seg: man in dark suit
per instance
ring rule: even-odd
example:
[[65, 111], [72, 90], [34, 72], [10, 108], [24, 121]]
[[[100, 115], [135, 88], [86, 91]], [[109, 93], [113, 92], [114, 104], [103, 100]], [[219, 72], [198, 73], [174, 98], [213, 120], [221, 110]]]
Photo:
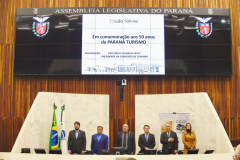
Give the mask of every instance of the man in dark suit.
[[108, 150], [108, 136], [102, 133], [103, 129], [103, 127], [102, 126], [98, 126], [97, 129], [97, 134], [92, 135], [91, 148], [92, 155], [93, 154], [99, 154], [99, 150], [103, 149]]
[[169, 130], [171, 130], [171, 126], [170, 124], [166, 124], [165, 127], [166, 131], [162, 133], [161, 132], [160, 142], [163, 144], [162, 149], [162, 153], [165, 154], [176, 154], [178, 151], [178, 139], [176, 133], [172, 131]]
[[150, 127], [149, 125], [144, 125], [143, 130], [144, 128], [144, 134], [139, 135], [139, 137], [138, 144], [140, 148], [141, 148], [140, 153], [144, 153], [145, 150], [149, 149], [153, 149], [155, 146], [155, 138], [154, 134], [149, 133]]
[[85, 132], [81, 130], [80, 129], [80, 124], [77, 120], [74, 124], [75, 130], [73, 130], [69, 132], [68, 141], [68, 148], [69, 154], [84, 154], [86, 149], [86, 139]]
[[135, 137], [133, 132], [129, 132], [128, 129], [129, 129], [127, 124], [124, 124], [122, 128], [123, 131], [122, 132], [118, 132], [117, 135], [116, 142], [115, 146], [118, 147], [123, 147], [124, 149], [124, 154], [129, 154], [134, 155], [135, 153], [136, 148], [135, 145], [136, 145], [135, 142]]

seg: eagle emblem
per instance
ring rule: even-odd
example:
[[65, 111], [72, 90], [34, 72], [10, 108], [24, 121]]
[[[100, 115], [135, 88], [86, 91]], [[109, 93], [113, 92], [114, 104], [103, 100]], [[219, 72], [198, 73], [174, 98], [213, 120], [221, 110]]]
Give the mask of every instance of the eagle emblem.
[[204, 18], [198, 17], [196, 17], [196, 19], [201, 22], [196, 22], [196, 29], [198, 30], [196, 30], [198, 34], [199, 35], [203, 38], [206, 38], [211, 35], [212, 31], [212, 22], [210, 23], [207, 22], [209, 21], [213, 18], [211, 17]]
[[49, 22], [44, 22], [50, 17], [33, 17], [33, 19], [34, 19], [38, 22], [33, 22], [33, 25], [32, 26], [34, 34], [38, 37], [42, 37], [41, 38], [43, 37], [48, 33], [49, 29]]

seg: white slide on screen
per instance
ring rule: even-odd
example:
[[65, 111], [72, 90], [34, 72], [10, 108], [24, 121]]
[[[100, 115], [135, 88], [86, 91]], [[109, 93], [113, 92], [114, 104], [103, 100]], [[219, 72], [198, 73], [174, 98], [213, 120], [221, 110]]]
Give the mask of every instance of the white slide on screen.
[[165, 75], [165, 55], [164, 32], [164, 16], [159, 14], [158, 15], [150, 14], [85, 14], [83, 17], [82, 46], [82, 75], [93, 75], [97, 74], [108, 75], [143, 75], [141, 74], [150, 75]]

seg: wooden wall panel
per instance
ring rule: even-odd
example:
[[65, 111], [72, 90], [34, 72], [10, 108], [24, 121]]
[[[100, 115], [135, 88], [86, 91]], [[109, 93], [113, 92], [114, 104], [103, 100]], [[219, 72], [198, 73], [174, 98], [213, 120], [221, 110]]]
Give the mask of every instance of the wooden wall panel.
[[[3, 119], [4, 118], [0, 117], [0, 130], [3, 131], [4, 130], [3, 127]], [[3, 138], [4, 136], [2, 132], [0, 135], [0, 140], [1, 144], [3, 143]], [[4, 145], [1, 145], [0, 146], [0, 151], [3, 151], [4, 147]]]
[[12, 118], [10, 117], [5, 117], [1, 119], [2, 123], [2, 125], [3, 131], [2, 129], [1, 133], [3, 137], [1, 144], [2, 146], [3, 152], [6, 152], [11, 150], [13, 142], [14, 142], [13, 139], [14, 138], [12, 132], [13, 134], [13, 127]]
[[[28, 112], [38, 92], [42, 91], [49, 92], [75, 93], [90, 94], [110, 94], [110, 147], [114, 147], [116, 133], [121, 130], [122, 124], [128, 123], [131, 131], [135, 132], [135, 94], [159, 94], [180, 93], [203, 92], [207, 92], [231, 140], [240, 139], [240, 111], [239, 107], [240, 95], [240, 84], [238, 83], [240, 80], [240, 23], [240, 1], [236, 0], [0, 0], [0, 151], [10, 151], [13, 145]], [[175, 7], [198, 8], [231, 8], [231, 14], [233, 74], [231, 77], [183, 76], [95, 76], [13, 76], [14, 45], [16, 8], [42, 8], [45, 7]], [[124, 101], [120, 101], [119, 87], [116, 84], [116, 80], [127, 79], [127, 85], [124, 89]]]

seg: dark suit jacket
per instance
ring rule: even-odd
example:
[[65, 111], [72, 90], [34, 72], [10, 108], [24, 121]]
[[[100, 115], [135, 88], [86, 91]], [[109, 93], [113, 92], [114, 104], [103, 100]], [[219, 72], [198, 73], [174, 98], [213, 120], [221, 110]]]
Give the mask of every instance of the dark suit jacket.
[[147, 147], [151, 149], [153, 149], [155, 146], [155, 136], [153, 134], [149, 133], [148, 142], [146, 141], [145, 134], [143, 134], [139, 135], [138, 145], [141, 149], [140, 151], [142, 154], [145, 150], [145, 147]]
[[[134, 133], [133, 132], [129, 132], [128, 130], [128, 144], [127, 142], [128, 146], [128, 154], [131, 154], [132, 151], [135, 155], [136, 148], [135, 139]], [[123, 130], [122, 132], [118, 132], [117, 135], [116, 142], [115, 146], [118, 147], [122, 147], [122, 138]]]
[[101, 138], [99, 142], [98, 142], [97, 138], [97, 134], [93, 134], [95, 135], [92, 135], [91, 146], [91, 150], [92, 154], [99, 154], [99, 150], [103, 149], [108, 150], [108, 136], [104, 134], [101, 135]]
[[79, 132], [78, 135], [77, 140], [75, 134], [75, 130], [73, 130], [69, 132], [68, 141], [68, 150], [71, 150], [72, 154], [75, 153], [82, 154], [80, 153], [84, 150], [86, 150], [86, 139], [85, 132], [81, 130], [77, 131]]
[[168, 137], [167, 132], [165, 132], [161, 133], [160, 142], [163, 144], [162, 149], [162, 153], [164, 154], [168, 154], [169, 148], [171, 152], [172, 155], [174, 152], [174, 150], [178, 150], [178, 139], [176, 133], [172, 131], [170, 131], [170, 137], [174, 138], [174, 142], [168, 142]]

